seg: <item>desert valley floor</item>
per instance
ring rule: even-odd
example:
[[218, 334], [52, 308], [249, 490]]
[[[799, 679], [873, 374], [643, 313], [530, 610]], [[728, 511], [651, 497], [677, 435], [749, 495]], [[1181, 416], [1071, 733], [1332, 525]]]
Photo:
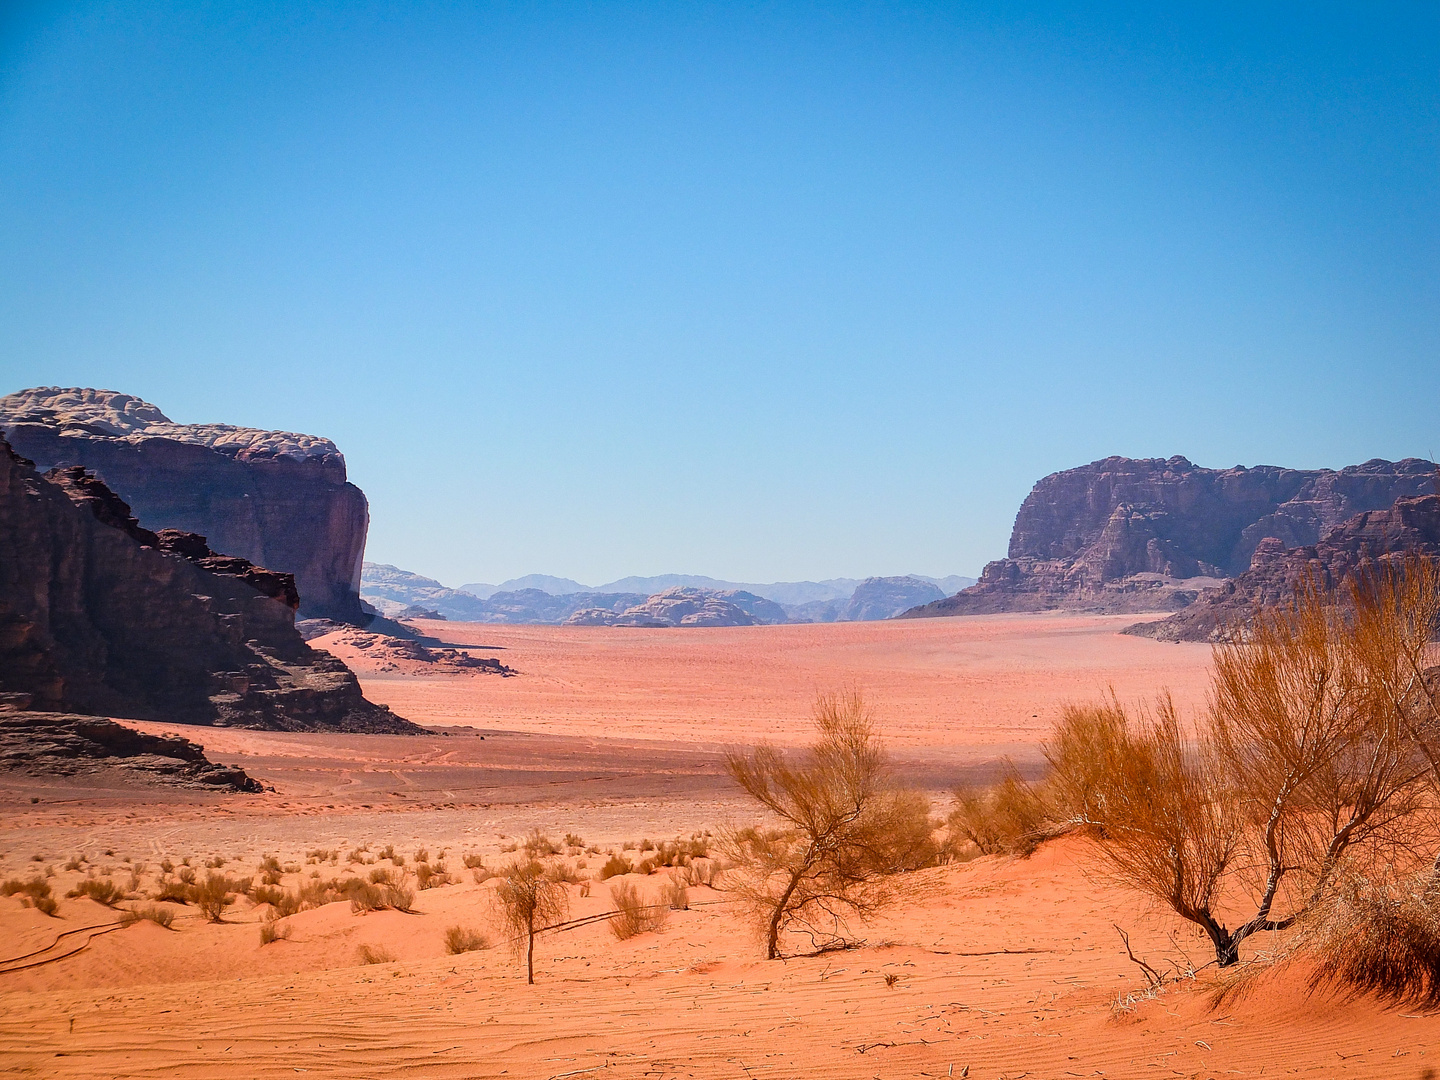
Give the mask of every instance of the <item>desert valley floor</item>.
[[[1184, 711], [1204, 705], [1210, 649], [1118, 635], [1135, 617], [1009, 615], [874, 623], [665, 630], [419, 624], [446, 643], [499, 659], [519, 674], [443, 673], [360, 649], [347, 631], [319, 640], [359, 672], [368, 697], [434, 730], [423, 736], [310, 735], [136, 725], [182, 733], [275, 789], [262, 795], [219, 795], [145, 785], [102, 772], [76, 780], [0, 773], [0, 878], [52, 870], [57, 897], [92, 872], [144, 894], [157, 884], [160, 863], [223, 861], [224, 873], [259, 877], [265, 857], [286, 888], [360, 868], [409, 875], [421, 848], [455, 883], [416, 892], [412, 914], [331, 903], [287, 916], [290, 938], [260, 944], [263, 906], [240, 898], [217, 926], [178, 904], [170, 930], [145, 920], [121, 928], [115, 910], [88, 898], [61, 899], [58, 919], [0, 897], [0, 1076], [153, 1077], [765, 1077], [1433, 1077], [1440, 1074], [1440, 1018], [1304, 991], [1301, 977], [1284, 970], [1255, 980], [1246, 994], [1217, 1004], [1208, 971], [1150, 997], [1115, 928], [1124, 927], [1142, 958], [1204, 962], [1205, 948], [1185, 926], [1108, 884], [1084, 840], [1061, 838], [1024, 860], [989, 856], [916, 873], [909, 901], [860, 931], [863, 948], [767, 962], [724, 891], [699, 884], [660, 929], [618, 942], [602, 920], [540, 937], [534, 987], [503, 945], [490, 913], [494, 881], [474, 881], [464, 857], [497, 869], [530, 831], [583, 838], [569, 862], [584, 878], [612, 852], [761, 819], [722, 774], [723, 749], [755, 743], [803, 744], [815, 693], [856, 687], [874, 707], [901, 781], [928, 791], [941, 813], [955, 784], [993, 779], [1007, 757], [1024, 773], [1040, 768], [1040, 745], [1063, 704], [1111, 692], [1130, 702], [1169, 688]], [[570, 886], [573, 918], [610, 911], [610, 882]], [[493, 946], [450, 956], [444, 934], [458, 924], [485, 935]], [[655, 892], [668, 879], [660, 872], [619, 878]]]

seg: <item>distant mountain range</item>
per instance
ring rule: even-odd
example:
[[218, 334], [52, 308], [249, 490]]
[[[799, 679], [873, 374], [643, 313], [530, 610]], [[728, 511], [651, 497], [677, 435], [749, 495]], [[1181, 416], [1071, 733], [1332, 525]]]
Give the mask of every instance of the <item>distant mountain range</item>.
[[[433, 614], [458, 621], [547, 624], [574, 622], [587, 625], [747, 625], [755, 623], [865, 621], [888, 618], [912, 607], [938, 600], [974, 583], [974, 579], [954, 575], [943, 578], [912, 576], [757, 584], [732, 582], [696, 575], [665, 575], [625, 578], [591, 588], [570, 579], [536, 574], [495, 584], [471, 583], [454, 590], [433, 579], [389, 565], [365, 562], [362, 569], [361, 598], [388, 618]], [[677, 604], [676, 597], [683, 591], [685, 604]]]

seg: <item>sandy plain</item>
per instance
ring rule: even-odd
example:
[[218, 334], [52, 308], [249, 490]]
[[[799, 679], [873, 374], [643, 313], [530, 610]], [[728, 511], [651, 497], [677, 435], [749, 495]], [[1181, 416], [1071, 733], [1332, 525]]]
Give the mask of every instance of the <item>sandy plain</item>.
[[[815, 692], [856, 686], [874, 705], [901, 779], [943, 799], [954, 783], [991, 778], [1007, 756], [1025, 771], [1039, 767], [1039, 744], [1064, 703], [1108, 692], [1136, 701], [1168, 686], [1185, 710], [1203, 704], [1210, 651], [1118, 635], [1133, 617], [1005, 616], [892, 623], [667, 631], [425, 624], [427, 632], [516, 668], [518, 676], [432, 671], [322, 639], [357, 669], [369, 696], [436, 730], [420, 737], [324, 736], [172, 727], [275, 788], [263, 796], [200, 794], [150, 787], [101, 773], [79, 781], [9, 775], [0, 780], [0, 876], [23, 877], [52, 866], [57, 896], [89, 873], [152, 889], [161, 860], [224, 858], [226, 874], [257, 874], [262, 854], [279, 858], [286, 888], [351, 869], [342, 852], [393, 845], [412, 871], [417, 847], [446, 863], [458, 883], [417, 892], [413, 912], [354, 913], [338, 902], [289, 915], [290, 939], [259, 944], [264, 907], [240, 898], [217, 926], [178, 904], [171, 931], [147, 922], [117, 929], [116, 911], [86, 899], [62, 899], [58, 920], [0, 897], [0, 1076], [701, 1077], [1435, 1076], [1440, 1020], [1408, 1010], [1303, 994], [1297, 972], [1272, 975], [1241, 1001], [1212, 1006], [1206, 972], [1160, 996], [1116, 1008], [1144, 985], [1113, 927], [1125, 926], [1142, 956], [1203, 961], [1204, 948], [1185, 927], [1108, 885], [1083, 840], [1062, 839], [1027, 860], [981, 858], [920, 873], [921, 898], [861, 931], [863, 949], [766, 963], [724, 892], [699, 886], [660, 931], [617, 942], [603, 921], [542, 937], [533, 988], [503, 946], [447, 956], [442, 935], [456, 924], [496, 938], [487, 883], [459, 870], [461, 855], [481, 856], [493, 868], [529, 829], [584, 836], [586, 874], [626, 842], [689, 835], [757, 817], [723, 778], [719, 756], [726, 745], [803, 743]], [[575, 916], [609, 911], [608, 883], [570, 887]], [[361, 945], [388, 950], [394, 961], [362, 966]], [[664, 876], [626, 876], [655, 894]]]

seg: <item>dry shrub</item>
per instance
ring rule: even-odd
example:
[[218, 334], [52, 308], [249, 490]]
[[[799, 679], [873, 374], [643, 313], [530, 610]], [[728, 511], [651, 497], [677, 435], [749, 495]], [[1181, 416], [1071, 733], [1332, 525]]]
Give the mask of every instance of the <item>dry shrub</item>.
[[[1440, 571], [1429, 561], [1413, 559], [1380, 570], [1340, 591], [1304, 579], [1287, 604], [1255, 613], [1247, 628], [1216, 648], [1210, 703], [1193, 740], [1186, 738], [1169, 697], [1162, 697], [1154, 715], [1132, 715], [1116, 701], [1068, 708], [1046, 752], [1052, 766], [1051, 791], [1070, 821], [1089, 828], [1119, 880], [1165, 904], [1209, 936], [1221, 968], [1237, 962], [1241, 943], [1256, 932], [1284, 930], [1325, 903], [1347, 878], [1390, 865], [1406, 868], [1434, 858], [1438, 845], [1430, 808], [1440, 774], [1440, 755], [1431, 750], [1426, 732], [1440, 729], [1423, 666], [1440, 610]], [[1222, 921], [1221, 899], [1244, 898], [1249, 916], [1232, 930]], [[1382, 913], [1383, 906], [1356, 904], [1351, 913]]]
[[689, 910], [689, 899], [688, 886], [690, 879], [688, 872], [682, 869], [673, 869], [670, 874], [670, 881], [664, 886], [662, 895], [671, 910]]
[[108, 879], [88, 878], [81, 881], [67, 893], [68, 898], [87, 897], [103, 905], [112, 907], [120, 900], [124, 898], [124, 891]]
[[496, 875], [482, 865], [472, 869], [472, 878], [476, 884], [482, 884]]
[[428, 849], [422, 847], [417, 849], [413, 857], [415, 862], [420, 863], [429, 863], [429, 854]]
[[488, 940], [479, 932], [459, 925], [455, 925], [448, 928], [445, 933], [445, 944], [447, 953], [451, 955], [457, 955], [472, 951], [482, 950], [489, 947]]
[[237, 894], [245, 891], [241, 884], [248, 887], [248, 881], [242, 882], [233, 881], [223, 874], [217, 874], [212, 872], [190, 889], [191, 898], [202, 913], [213, 923], [222, 923], [225, 908], [234, 903]]
[[191, 898], [191, 886], [182, 881], [174, 879], [164, 879], [159, 882], [157, 890], [151, 897], [154, 901], [188, 904]]
[[692, 884], [713, 887], [717, 878], [723, 869], [723, 865], [719, 860], [707, 857], [693, 859], [689, 866], [690, 880]]
[[533, 858], [543, 857], [558, 854], [560, 849], [538, 828], [534, 828], [526, 837], [522, 845], [525, 852]]
[[563, 842], [567, 848], [578, 848], [583, 849], [585, 846], [585, 841], [579, 835], [568, 832], [564, 835]]
[[620, 855], [616, 854], [610, 856], [601, 868], [598, 876], [602, 880], [632, 872], [632, 867], [628, 860]]
[[396, 962], [397, 957], [388, 950], [380, 946], [374, 946], [366, 944], [361, 944], [356, 951], [361, 965], [370, 965]]
[[339, 855], [338, 850], [332, 849], [314, 849], [307, 851], [306, 855], [307, 861], [312, 860], [318, 863], [328, 862], [333, 865], [338, 863]]
[[895, 901], [903, 890], [896, 872], [914, 868], [919, 859], [934, 856], [926, 799], [889, 786], [887, 761], [870, 712], [858, 693], [819, 697], [813, 713], [818, 738], [803, 759], [789, 760], [773, 747], [762, 745], [747, 755], [736, 750], [727, 754], [727, 770], [740, 787], [784, 824], [775, 830], [742, 829], [726, 836], [726, 845], [744, 871], [730, 887], [750, 910], [770, 960], [779, 956], [781, 933], [806, 934], [817, 949], [850, 945], [847, 920], [867, 920]]
[[302, 896], [303, 886], [301, 891], [292, 892], [276, 887], [256, 887], [251, 890], [251, 899], [258, 905], [266, 904], [271, 907], [274, 918], [283, 918], [294, 914], [305, 906]]
[[548, 879], [553, 882], [564, 884], [578, 883], [580, 877], [576, 870], [563, 861], [558, 861], [547, 866], [545, 873]]
[[23, 898], [22, 903], [32, 906], [46, 915], [54, 917], [58, 911], [58, 903], [53, 896], [50, 884], [43, 878], [37, 876], [25, 881], [10, 879], [4, 882], [0, 889], [7, 897], [20, 893]]
[[986, 789], [964, 788], [955, 791], [955, 805], [947, 820], [952, 832], [969, 841], [984, 855], [1007, 854], [1028, 857], [1048, 835], [1046, 810], [1042, 797], [1011, 769], [998, 785]]
[[1310, 988], [1333, 987], [1357, 994], [1369, 993], [1396, 1004], [1429, 1009], [1440, 1007], [1440, 903], [1432, 870], [1400, 881], [1350, 876], [1300, 921], [1297, 931], [1285, 948], [1284, 959], [1307, 961], [1311, 966]]
[[287, 940], [291, 937], [292, 929], [290, 924], [281, 922], [277, 919], [266, 919], [261, 924], [259, 934], [261, 947], [280, 940]]
[[72, 858], [64, 864], [63, 869], [70, 871], [79, 871], [82, 867], [82, 858], [77, 856]]
[[176, 876], [179, 881], [186, 885], [195, 885], [197, 878], [197, 871], [194, 867], [188, 866], [188, 860], [176, 871]]
[[381, 884], [379, 885], [392, 884], [397, 879], [390, 868], [384, 867], [376, 867], [369, 872], [369, 882], [373, 884]]
[[277, 857], [267, 854], [262, 856], [258, 867], [262, 871], [272, 871], [278, 874], [281, 870], [281, 865]]
[[527, 983], [534, 983], [534, 940], [539, 932], [563, 920], [569, 909], [569, 894], [565, 885], [549, 880], [542, 865], [535, 859], [513, 863], [495, 891], [493, 900], [503, 924], [511, 933], [510, 944], [517, 957], [523, 953], [527, 968]]
[[483, 856], [478, 854], [467, 854], [462, 857], [463, 866], [467, 869], [482, 869], [485, 865]]
[[642, 933], [659, 930], [664, 926], [669, 912], [669, 903], [648, 904], [643, 901], [636, 886], [629, 882], [619, 882], [610, 887], [611, 898], [618, 911], [609, 921], [610, 929], [616, 938], [623, 941]]
[[443, 866], [432, 867], [423, 861], [415, 866], [416, 881], [421, 891], [450, 884], [451, 880]]
[[166, 929], [171, 929], [174, 919], [174, 914], [173, 910], [151, 904], [132, 907], [122, 912], [119, 920], [122, 925], [128, 927], [140, 921], [149, 921]]
[[389, 883], [379, 884], [367, 883], [353, 877], [345, 882], [345, 893], [350, 901], [352, 910], [355, 914], [388, 909], [408, 912], [413, 909], [414, 891], [402, 885]]

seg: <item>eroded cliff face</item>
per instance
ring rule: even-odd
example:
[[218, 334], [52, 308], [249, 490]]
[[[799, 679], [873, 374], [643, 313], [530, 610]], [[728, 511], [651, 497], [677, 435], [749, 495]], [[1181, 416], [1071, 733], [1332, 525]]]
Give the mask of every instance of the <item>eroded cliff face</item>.
[[83, 465], [125, 500], [148, 527], [202, 534], [213, 548], [296, 578], [302, 616], [365, 623], [357, 594], [368, 524], [368, 504], [361, 489], [347, 482], [344, 457], [329, 439], [224, 425], [182, 425], [171, 422], [158, 408], [133, 396], [105, 390], [54, 387], [25, 390], [0, 399], [0, 430], [19, 454], [35, 462], [41, 470]]
[[1340, 470], [1293, 470], [1269, 466], [1206, 470], [1179, 456], [1166, 459], [1109, 458], [1039, 480], [1018, 511], [1006, 559], [987, 564], [978, 583], [956, 595], [913, 610], [910, 615], [944, 615], [1055, 609], [1122, 611], [1172, 610], [1187, 606], [1205, 589], [1245, 570], [1262, 539], [1277, 536], [1288, 546], [1313, 544], [1335, 527], [1360, 512], [1387, 509], [1397, 500], [1434, 490], [1435, 465], [1415, 458], [1393, 463], [1377, 459]]
[[420, 729], [364, 699], [354, 675], [335, 657], [307, 646], [294, 628], [294, 586], [291, 578], [212, 551], [202, 537], [170, 531], [152, 533], [135, 520], [128, 506], [95, 479], [69, 468], [44, 477], [0, 438], [0, 693], [29, 695], [35, 709], [203, 724], [221, 724], [287, 730], [412, 731]]
[[1398, 499], [1390, 509], [1361, 513], [1330, 530], [1317, 544], [1289, 547], [1280, 538], [1268, 537], [1257, 545], [1246, 572], [1201, 596], [1197, 602], [1167, 619], [1131, 626], [1124, 632], [1166, 641], [1219, 641], [1246, 622], [1258, 607], [1284, 603], [1293, 597], [1296, 586], [1307, 578], [1327, 587], [1338, 587], [1412, 554], [1440, 559], [1440, 495]]

